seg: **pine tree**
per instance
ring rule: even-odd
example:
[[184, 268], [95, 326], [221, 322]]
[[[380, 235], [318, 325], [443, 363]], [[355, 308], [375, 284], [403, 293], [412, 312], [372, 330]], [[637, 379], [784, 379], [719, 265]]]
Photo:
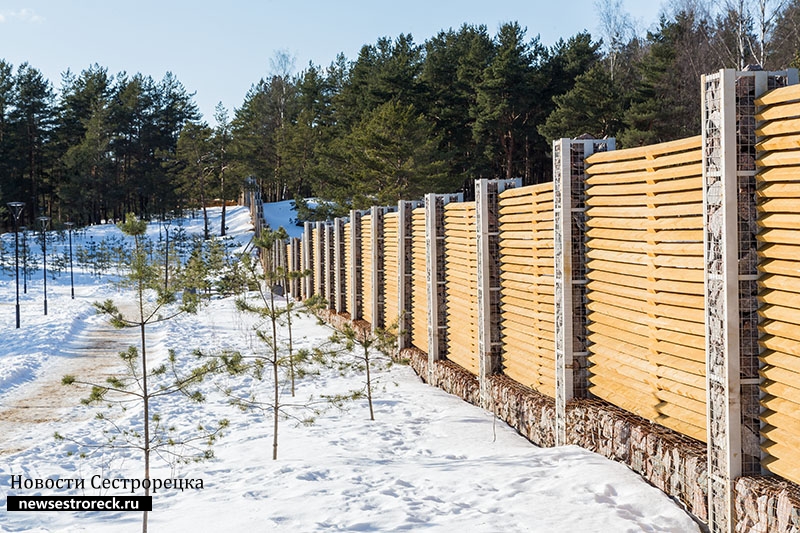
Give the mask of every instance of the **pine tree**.
[[[180, 394], [196, 402], [204, 401], [204, 395], [194, 388], [208, 374], [219, 370], [215, 362], [202, 364], [187, 370], [182, 364], [179, 369], [175, 352], [170, 349], [167, 363], [153, 367], [153, 357], [148, 350], [147, 335], [148, 327], [188, 312], [196, 312], [200, 299], [196, 292], [183, 290], [181, 303], [177, 304], [176, 284], [164, 284], [161, 269], [149, 259], [145, 234], [148, 225], [131, 214], [117, 226], [127, 235], [133, 238], [134, 245], [129, 257], [128, 272], [123, 284], [133, 292], [132, 312], [122, 310], [111, 300], [95, 303], [98, 312], [107, 315], [112, 325], [119, 328], [135, 328], [139, 330], [140, 347], [132, 346], [119, 354], [125, 365], [123, 375], [109, 377], [103, 384], [84, 381], [80, 376], [67, 375], [61, 380], [64, 385], [89, 387], [91, 392], [83, 402], [87, 405], [95, 404], [124, 406], [131, 403], [141, 410], [142, 433], [134, 428], [122, 427], [111, 421], [115, 430], [108, 442], [94, 447], [119, 447], [139, 449], [142, 453], [144, 480], [151, 480], [151, 458], [153, 453], [166, 453], [178, 461], [207, 459], [214, 456], [210, 447], [227, 425], [227, 420], [219, 421], [216, 428], [199, 425], [197, 435], [181, 437], [173, 435], [174, 429], [163, 421], [160, 415], [152, 409], [155, 400]], [[142, 532], [147, 533], [148, 513], [143, 511]], [[194, 453], [190, 452], [197, 442], [205, 443], [205, 448], [196, 448]], [[150, 483], [145, 485], [145, 496], [150, 496]], [[115, 443], [118, 438], [123, 440], [120, 444]], [[174, 379], [165, 379], [170, 374]], [[65, 438], [56, 434], [57, 439]]]

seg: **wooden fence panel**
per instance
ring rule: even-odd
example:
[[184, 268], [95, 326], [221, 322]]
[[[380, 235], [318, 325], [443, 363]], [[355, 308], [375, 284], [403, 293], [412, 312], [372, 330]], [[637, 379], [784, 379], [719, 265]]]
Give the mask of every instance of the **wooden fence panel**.
[[512, 379], [550, 397], [555, 397], [554, 309], [553, 190], [552, 183], [506, 190], [499, 195], [499, 242], [501, 281], [501, 328], [503, 373]]
[[412, 256], [413, 264], [412, 287], [411, 343], [423, 352], [428, 353], [428, 317], [426, 263], [426, 211], [423, 206], [412, 210]]
[[800, 100], [796, 85], [772, 91], [759, 101], [757, 119], [761, 121], [757, 132], [759, 153], [757, 183], [759, 226], [759, 283], [761, 346], [762, 448], [766, 455], [763, 464], [765, 468], [796, 483], [800, 483], [800, 267], [800, 219], [797, 208], [800, 197]]
[[447, 322], [447, 358], [477, 376], [480, 371], [478, 356], [477, 246], [475, 202], [454, 202], [446, 204], [444, 208], [445, 228], [445, 295]]
[[587, 204], [588, 307], [592, 393], [629, 411], [699, 440], [706, 440], [705, 344], [704, 323], [702, 190], [701, 137], [693, 137], [655, 146], [601, 153], [588, 157]]
[[399, 301], [398, 292], [399, 275], [398, 266], [398, 211], [384, 214], [384, 233], [383, 237], [384, 247], [384, 309], [383, 322], [386, 329], [396, 333], [399, 314], [398, 305]]
[[373, 246], [372, 233], [371, 215], [364, 215], [361, 219], [361, 231], [362, 285], [362, 307], [363, 305], [362, 319], [371, 324], [374, 322], [373, 290], [371, 273], [373, 268], [372, 259], [372, 250]]

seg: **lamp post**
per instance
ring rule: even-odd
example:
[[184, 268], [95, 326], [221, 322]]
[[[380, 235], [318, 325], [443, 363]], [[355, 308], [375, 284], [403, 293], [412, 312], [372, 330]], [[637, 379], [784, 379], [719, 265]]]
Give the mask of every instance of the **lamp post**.
[[20, 226], [20, 231], [22, 232], [23, 240], [23, 293], [27, 295], [27, 259], [28, 255], [27, 242], [27, 226]]
[[72, 240], [72, 230], [76, 223], [68, 221], [69, 222], [65, 222], [65, 226], [68, 228], [69, 242], [70, 269], [71, 291], [71, 297], [74, 301], [75, 296], [74, 289], [74, 280], [73, 263]]
[[16, 328], [20, 328], [20, 315], [19, 292], [19, 272], [18, 249], [18, 223], [20, 215], [25, 204], [22, 202], [9, 202], [7, 204], [11, 211], [14, 220], [15, 238], [15, 267], [16, 289]]
[[43, 261], [43, 270], [44, 292], [44, 315], [47, 315], [47, 280], [46, 257], [46, 230], [50, 217], [45, 216], [41, 216], [36, 219], [40, 222], [42, 230], [42, 239]]

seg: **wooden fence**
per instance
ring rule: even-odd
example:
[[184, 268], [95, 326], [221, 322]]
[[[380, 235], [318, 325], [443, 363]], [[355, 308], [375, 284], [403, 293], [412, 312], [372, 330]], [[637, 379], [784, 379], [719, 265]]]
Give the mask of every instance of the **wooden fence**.
[[[342, 262], [345, 272], [339, 289], [349, 292], [332, 311], [377, 327], [403, 324], [398, 332], [425, 360], [428, 381], [445, 361], [449, 372], [458, 372], [462, 390], [480, 388], [480, 403], [487, 408], [512, 412], [527, 425], [533, 417], [518, 414], [491, 390], [499, 375], [534, 398], [542, 417], [550, 417], [555, 443], [565, 443], [575, 431], [575, 407], [580, 399], [602, 400], [658, 426], [660, 434], [707, 449], [707, 469], [690, 472], [686, 464], [665, 452], [662, 467], [674, 470], [662, 484], [716, 531], [731, 531], [748, 511], [735, 509], [733, 481], [743, 475], [770, 473], [800, 484], [800, 217], [800, 93], [795, 70], [781, 73], [721, 71], [704, 79], [704, 136], [626, 150], [613, 150], [613, 140], [566, 140], [554, 142], [554, 183], [523, 187], [507, 179], [476, 187], [477, 201], [465, 202], [453, 195], [427, 195], [424, 208], [406, 204], [353, 213], [343, 222], [344, 244], [331, 256], [320, 248], [326, 229], [305, 227], [310, 246], [297, 247], [295, 264], [313, 272], [302, 296], [331, 293], [316, 262]], [[707, 483], [708, 505], [687, 496], [689, 483]], [[747, 243], [758, 192], [758, 252]], [[616, 448], [607, 454], [638, 464], [648, 463]], [[760, 347], [760, 369], [749, 369], [748, 354]], [[619, 420], [599, 431], [617, 440]], [[750, 257], [758, 259], [757, 276], [745, 270]], [[761, 338], [754, 341], [757, 302]], [[655, 476], [653, 464], [642, 466], [643, 475]], [[661, 445], [648, 441], [641, 448], [653, 451]]]
[[706, 411], [704, 335], [702, 185], [701, 137], [649, 147], [600, 153], [589, 157], [586, 223], [588, 227], [588, 310], [592, 393], [632, 412], [699, 440], [706, 440]]
[[550, 397], [555, 397], [555, 365], [553, 219], [553, 196], [552, 183], [534, 186], [508, 189], [500, 194], [498, 214], [500, 226], [499, 247], [501, 298], [502, 365], [504, 374], [518, 382]]
[[800, 483], [800, 365], [800, 218], [797, 211], [800, 198], [800, 92], [797, 85], [772, 92], [760, 99], [758, 119], [763, 122], [757, 132], [761, 140], [758, 147], [760, 153], [757, 163], [761, 170], [757, 175], [760, 249], [759, 277], [762, 325], [761, 382], [763, 413], [762, 446], [767, 455], [765, 462], [767, 469]]

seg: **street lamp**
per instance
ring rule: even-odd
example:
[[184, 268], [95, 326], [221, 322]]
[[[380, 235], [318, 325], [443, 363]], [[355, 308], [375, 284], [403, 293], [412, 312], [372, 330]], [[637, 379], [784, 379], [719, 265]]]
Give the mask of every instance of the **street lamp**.
[[16, 276], [15, 274], [16, 282], [16, 328], [20, 328], [20, 315], [19, 292], [19, 272], [18, 249], [18, 222], [23, 208], [25, 204], [22, 202], [9, 202], [7, 204], [11, 211], [14, 220], [15, 238], [15, 268]]
[[43, 269], [44, 291], [44, 315], [47, 315], [47, 281], [46, 258], [46, 230], [50, 217], [44, 216], [40, 216], [36, 218], [40, 222], [42, 230], [42, 239], [43, 261]]
[[27, 263], [28, 252], [27, 245], [27, 226], [20, 226], [20, 231], [22, 232], [23, 240], [23, 293], [27, 295], [27, 274], [28, 270]]
[[74, 300], [75, 295], [74, 290], [74, 280], [73, 263], [72, 240], [72, 230], [76, 223], [68, 221], [63, 224], [68, 228], [69, 242], [70, 267], [71, 289], [71, 298]]

